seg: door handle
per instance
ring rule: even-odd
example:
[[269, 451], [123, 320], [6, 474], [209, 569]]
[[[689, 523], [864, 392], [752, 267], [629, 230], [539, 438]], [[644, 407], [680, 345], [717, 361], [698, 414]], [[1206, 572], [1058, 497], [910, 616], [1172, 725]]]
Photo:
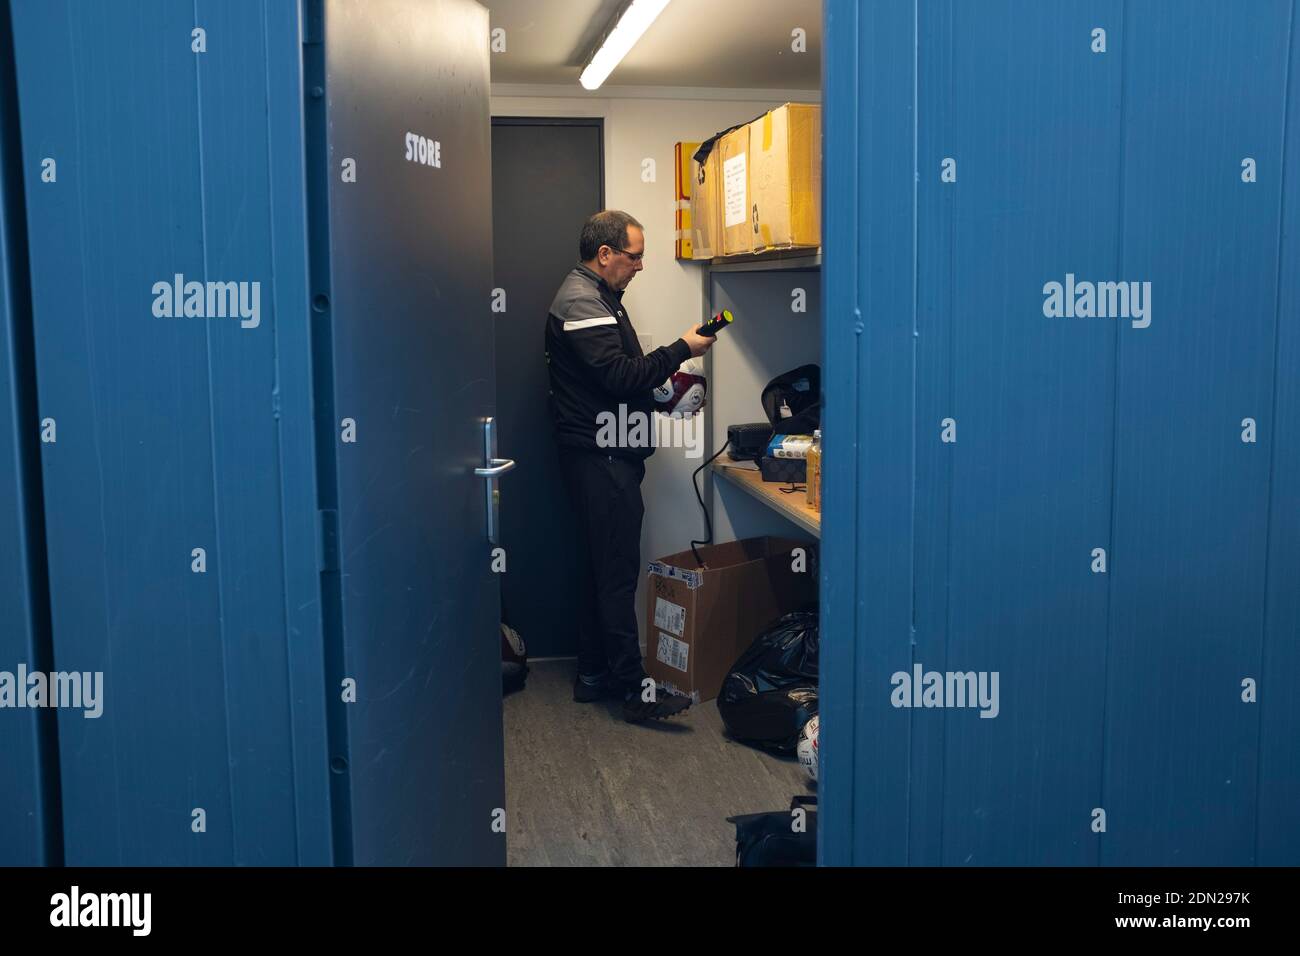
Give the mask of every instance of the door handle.
[[497, 487], [497, 478], [517, 467], [514, 460], [497, 457], [496, 420], [487, 416], [482, 422], [484, 433], [484, 466], [474, 468], [474, 475], [485, 479], [486, 535], [489, 542], [494, 545], [499, 544], [499, 493]]
[[479, 467], [474, 470], [475, 475], [486, 478], [494, 478], [516, 468], [516, 463], [513, 459], [491, 458], [488, 461], [488, 467]]

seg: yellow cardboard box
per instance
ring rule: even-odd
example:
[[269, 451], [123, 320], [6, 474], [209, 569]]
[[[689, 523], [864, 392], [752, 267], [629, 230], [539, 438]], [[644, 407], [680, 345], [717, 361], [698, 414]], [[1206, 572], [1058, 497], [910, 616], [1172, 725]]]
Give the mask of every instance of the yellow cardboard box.
[[800, 247], [818, 247], [821, 243], [821, 132], [820, 106], [813, 104], [787, 103], [749, 124], [749, 181], [751, 228], [751, 248], [753, 252]]

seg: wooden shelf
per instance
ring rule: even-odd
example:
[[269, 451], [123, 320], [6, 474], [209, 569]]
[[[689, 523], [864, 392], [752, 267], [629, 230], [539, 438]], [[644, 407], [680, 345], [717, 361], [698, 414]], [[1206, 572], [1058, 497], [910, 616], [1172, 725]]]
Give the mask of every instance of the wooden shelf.
[[714, 473], [740, 488], [784, 517], [820, 539], [820, 513], [806, 505], [806, 495], [802, 492], [783, 492], [778, 490], [785, 485], [773, 482], [764, 482], [758, 469], [743, 463], [718, 460], [711, 466]]
[[820, 249], [803, 248], [751, 255], [740, 255], [714, 258], [708, 263], [711, 272], [807, 271], [820, 269], [822, 262], [822, 254]]

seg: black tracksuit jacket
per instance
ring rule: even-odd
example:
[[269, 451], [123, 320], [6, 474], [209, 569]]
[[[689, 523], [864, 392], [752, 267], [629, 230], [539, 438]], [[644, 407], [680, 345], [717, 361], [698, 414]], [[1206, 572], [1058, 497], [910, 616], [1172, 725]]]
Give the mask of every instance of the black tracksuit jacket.
[[653, 389], [663, 383], [690, 357], [689, 347], [681, 338], [644, 356], [628, 314], [622, 305], [622, 293], [616, 292], [591, 269], [579, 262], [566, 276], [550, 307], [546, 324], [545, 344], [550, 380], [550, 400], [557, 441], [563, 447], [595, 450], [641, 461], [653, 453], [653, 444], [642, 448], [600, 447], [596, 440], [601, 412], [610, 412], [618, 422], [620, 404], [625, 405], [627, 414], [638, 411], [649, 417], [654, 408]]

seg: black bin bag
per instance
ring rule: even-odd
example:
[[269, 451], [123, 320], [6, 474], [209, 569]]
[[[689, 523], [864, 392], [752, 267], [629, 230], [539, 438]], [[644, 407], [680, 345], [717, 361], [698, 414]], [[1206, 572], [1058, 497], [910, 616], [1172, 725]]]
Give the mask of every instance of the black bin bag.
[[735, 664], [724, 681], [718, 699], [718, 710], [729, 734], [735, 739], [783, 754], [794, 753], [802, 727], [819, 710], [817, 689], [819, 641], [818, 613], [814, 610], [800, 610], [782, 616], [765, 630]]

